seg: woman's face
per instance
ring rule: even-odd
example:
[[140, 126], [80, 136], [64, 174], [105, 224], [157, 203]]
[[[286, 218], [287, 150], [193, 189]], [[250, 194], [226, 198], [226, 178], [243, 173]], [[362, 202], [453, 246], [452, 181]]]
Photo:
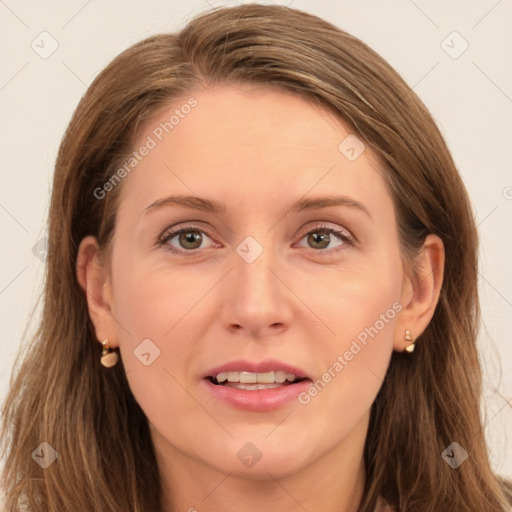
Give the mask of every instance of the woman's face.
[[[396, 338], [401, 338], [400, 313], [410, 291], [402, 267], [393, 202], [382, 178], [383, 169], [376, 157], [333, 115], [290, 93], [267, 87], [212, 86], [177, 101], [145, 125], [135, 149], [135, 160], [126, 166], [112, 250], [111, 277], [106, 287], [116, 335], [111, 344], [119, 347], [131, 390], [149, 420], [157, 452], [175, 455], [226, 473], [256, 476], [288, 476], [326, 455], [362, 448], [366, 433], [369, 410], [383, 381]], [[181, 205], [170, 196], [189, 196]], [[339, 198], [337, 205], [320, 201]], [[234, 382], [215, 383], [216, 377]], [[213, 203], [220, 208], [214, 212], [209, 208]], [[297, 375], [293, 384], [288, 374]]]

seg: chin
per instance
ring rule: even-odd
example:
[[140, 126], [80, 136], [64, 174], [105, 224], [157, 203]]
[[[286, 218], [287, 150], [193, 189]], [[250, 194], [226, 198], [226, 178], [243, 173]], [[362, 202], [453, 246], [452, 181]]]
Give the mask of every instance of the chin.
[[220, 459], [209, 461], [217, 470], [247, 479], [264, 480], [270, 480], [274, 478], [281, 478], [293, 475], [308, 465], [306, 450], [302, 450], [297, 444], [289, 439], [277, 438], [271, 442], [264, 438], [257, 439], [253, 437], [251, 441], [239, 438], [230, 441], [229, 446], [225, 446], [223, 450], [222, 463], [219, 465]]

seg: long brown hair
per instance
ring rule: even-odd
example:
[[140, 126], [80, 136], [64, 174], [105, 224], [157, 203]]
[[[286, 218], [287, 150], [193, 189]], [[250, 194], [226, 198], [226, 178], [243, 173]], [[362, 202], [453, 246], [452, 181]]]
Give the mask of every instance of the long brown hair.
[[[5, 463], [2, 482], [8, 512], [17, 510], [22, 500], [33, 510], [52, 511], [153, 512], [160, 511], [161, 484], [146, 418], [130, 391], [122, 363], [108, 370], [99, 365], [100, 349], [88, 313], [86, 299], [76, 278], [77, 246], [86, 235], [94, 235], [106, 253], [114, 231], [120, 184], [99, 200], [94, 192], [109, 180], [132, 150], [140, 125], [172, 100], [214, 83], [250, 83], [284, 88], [335, 112], [385, 162], [386, 178], [395, 203], [402, 250], [406, 260], [413, 257], [429, 232], [442, 238], [446, 254], [445, 277], [435, 315], [410, 356], [394, 353], [384, 382], [372, 408], [364, 455], [367, 480], [361, 511], [373, 511], [379, 494], [400, 511], [505, 511], [512, 493], [491, 470], [479, 410], [481, 375], [476, 346], [479, 312], [477, 289], [477, 233], [467, 194], [446, 145], [427, 109], [395, 71], [363, 42], [318, 18], [294, 9], [277, 6], [248, 5], [209, 12], [191, 21], [180, 33], [151, 36], [124, 51], [94, 80], [76, 109], [60, 147], [55, 170], [48, 226], [48, 245], [42, 321], [13, 379], [5, 405], [2, 429]], [[58, 452], [58, 461], [43, 470], [29, 455], [44, 441]], [[468, 452], [468, 459], [455, 470], [440, 455], [454, 441]]]

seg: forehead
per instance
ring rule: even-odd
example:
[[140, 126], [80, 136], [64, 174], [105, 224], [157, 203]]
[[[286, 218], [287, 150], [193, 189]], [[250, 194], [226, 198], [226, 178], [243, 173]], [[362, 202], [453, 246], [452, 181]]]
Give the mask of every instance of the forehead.
[[263, 195], [282, 202], [287, 195], [296, 196], [317, 192], [344, 193], [348, 190], [362, 199], [369, 194], [386, 193], [382, 167], [377, 158], [338, 116], [298, 95], [276, 87], [237, 85], [213, 85], [173, 101], [146, 122], [140, 131], [135, 151], [145, 145], [152, 147], [136, 165], [123, 184], [123, 194], [135, 189], [141, 203], [164, 193], [174, 191], [187, 194], [231, 196], [233, 200]]
[[[266, 148], [277, 150], [281, 147], [298, 143], [304, 150], [333, 149], [332, 143], [339, 138], [340, 132], [349, 131], [344, 123], [330, 111], [314, 104], [311, 100], [279, 87], [272, 86], [230, 85], [211, 85], [205, 90], [174, 102], [169, 110], [180, 110], [192, 96], [198, 104], [173, 128], [172, 132], [175, 144], [184, 144], [224, 146], [234, 142], [249, 149], [265, 144]], [[147, 132], [160, 121], [167, 119], [170, 111], [162, 111], [160, 115], [145, 127]]]

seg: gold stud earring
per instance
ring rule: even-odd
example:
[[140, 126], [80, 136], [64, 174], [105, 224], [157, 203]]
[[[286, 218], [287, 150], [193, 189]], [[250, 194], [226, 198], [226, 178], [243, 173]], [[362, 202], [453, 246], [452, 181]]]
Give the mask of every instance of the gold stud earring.
[[411, 353], [414, 351], [415, 347], [415, 343], [413, 342], [412, 335], [410, 330], [406, 329], [404, 335], [404, 340], [411, 343], [405, 347], [404, 351]]
[[100, 360], [103, 366], [109, 368], [117, 364], [119, 357], [117, 352], [110, 348], [108, 339], [101, 342], [103, 348]]

